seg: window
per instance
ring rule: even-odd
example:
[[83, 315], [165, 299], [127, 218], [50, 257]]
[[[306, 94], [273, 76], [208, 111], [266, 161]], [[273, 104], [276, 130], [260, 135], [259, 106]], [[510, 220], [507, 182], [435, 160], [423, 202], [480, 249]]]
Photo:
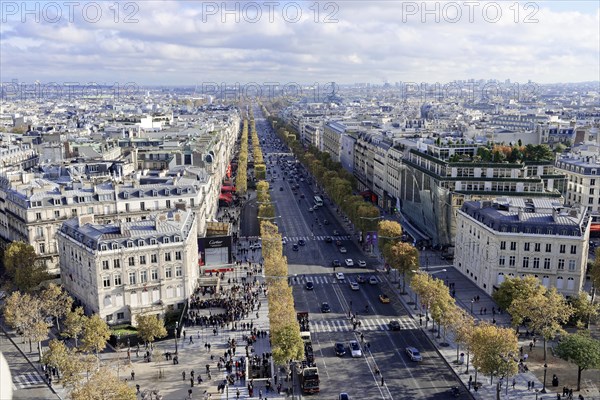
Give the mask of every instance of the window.
[[106, 288], [110, 287], [111, 285], [110, 277], [109, 276], [105, 276], [104, 278], [103, 276], [103, 287]]
[[547, 243], [545, 246], [545, 250], [548, 254], [549, 253], [552, 251], [552, 247], [551, 243]]
[[41, 254], [45, 254], [46, 250], [45, 249], [45, 243], [39, 243], [39, 253]]
[[151, 238], [150, 240], [150, 244], [153, 245], [157, 244], [157, 240], [155, 238]]
[[116, 286], [120, 286], [122, 283], [121, 275], [119, 274], [120, 275], [115, 275], [114, 278], [114, 285]]
[[515, 251], [517, 248], [517, 243], [515, 242], [511, 242], [510, 245], [510, 249], [511, 251]]
[[140, 208], [143, 212], [144, 211], [146, 210], [145, 203], [146, 202], [140, 202]]
[[528, 243], [524, 243], [524, 251], [530, 251], [530, 243], [526, 242]]
[[544, 258], [544, 266], [543, 268], [547, 270], [551, 269], [550, 268], [550, 265], [551, 259], [549, 258]]
[[534, 257], [533, 260], [533, 268], [535, 269], [539, 269], [540, 267], [540, 259], [538, 257]]
[[120, 268], [120, 260], [118, 259], [114, 259], [113, 261], [113, 265], [116, 269]]
[[502, 250], [506, 250], [506, 243], [505, 241], [501, 241], [500, 244], [500, 249]]
[[106, 315], [105, 319], [107, 323], [110, 323], [112, 321], [113, 317], [113, 315], [111, 314], [107, 315]]
[[126, 203], [125, 206], [125, 210], [126, 212], [130, 212], [130, 207], [129, 203]]
[[565, 266], [565, 261], [564, 259], [560, 259], [559, 258], [558, 263], [557, 269], [560, 270], [564, 270]]
[[500, 266], [504, 266], [505, 264], [505, 256], [500, 256], [499, 259], [499, 264]]
[[104, 270], [108, 270], [109, 268], [109, 261], [107, 260], [103, 260], [102, 263], [102, 269]]
[[534, 251], [536, 252], [540, 252], [541, 250], [541, 243], [535, 243], [534, 246]]
[[153, 269], [151, 272], [151, 280], [153, 281], [157, 281], [158, 279], [158, 269]]
[[562, 244], [561, 244], [559, 248], [559, 252], [562, 254], [564, 254], [566, 251], [566, 245]]
[[71, 211], [71, 215], [72, 217], [76, 217], [77, 215], [77, 209], [72, 209]]
[[172, 271], [171, 267], [167, 267], [169, 268], [165, 268], [165, 277], [168, 278], [172, 278]]
[[131, 285], [135, 285], [136, 283], [136, 273], [134, 272], [130, 272], [129, 275], [129, 284]]
[[122, 312], [118, 312], [117, 315], [117, 320], [123, 320], [124, 318], [124, 313]]
[[171, 261], [171, 253], [169, 252], [167, 252], [164, 254], [165, 258], [165, 262], [167, 262]]
[[529, 257], [523, 257], [523, 268], [529, 268]]
[[155, 263], [159, 262], [157, 260], [157, 255], [155, 254], [151, 254], [151, 263]]
[[175, 236], [174, 238], [174, 242], [180, 242], [181, 240], [182, 239], [178, 236]]
[[147, 278], [147, 271], [140, 271], [140, 283], [146, 283], [148, 279]]
[[576, 261], [574, 260], [569, 260], [569, 264], [568, 267], [569, 271], [575, 271], [576, 263]]
[[54, 213], [54, 217], [56, 218], [60, 218], [60, 212], [59, 210], [55, 210]]
[[141, 255], [140, 258], [140, 265], [145, 265], [146, 263], [146, 257], [145, 255]]
[[590, 186], [594, 186], [596, 183], [595, 179], [590, 179]]
[[169, 209], [171, 208], [171, 202], [170, 200], [166, 200], [166, 208]]
[[575, 245], [571, 245], [570, 252], [572, 254], [576, 254], [577, 252], [577, 246]]
[[135, 266], [135, 257], [129, 257], [128, 260], [128, 265], [131, 266]]
[[514, 268], [515, 264], [516, 260], [515, 261], [515, 256], [510, 256], [509, 259], [509, 266], [513, 266]]
[[182, 266], [176, 266], [175, 273], [176, 271], [176, 277], [181, 277], [182, 275]]
[[181, 251], [176, 251], [175, 254], [175, 259], [178, 260], [182, 260], [182, 255]]

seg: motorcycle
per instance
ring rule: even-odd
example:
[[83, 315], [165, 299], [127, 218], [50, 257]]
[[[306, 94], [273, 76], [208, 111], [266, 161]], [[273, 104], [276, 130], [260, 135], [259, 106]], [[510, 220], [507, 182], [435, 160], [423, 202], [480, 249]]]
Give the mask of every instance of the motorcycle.
[[458, 398], [460, 395], [460, 391], [458, 387], [456, 386], [455, 386], [450, 389], [450, 394], [454, 397]]

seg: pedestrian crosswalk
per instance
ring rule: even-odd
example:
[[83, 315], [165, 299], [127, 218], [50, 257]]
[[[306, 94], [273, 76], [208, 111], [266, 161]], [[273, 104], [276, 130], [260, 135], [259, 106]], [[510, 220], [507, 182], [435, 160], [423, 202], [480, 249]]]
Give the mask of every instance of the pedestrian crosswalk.
[[[367, 280], [369, 279], [371, 275], [367, 273], [363, 274], [345, 274], [345, 279], [340, 281], [335, 276], [325, 275], [299, 275], [293, 276], [291, 280], [290, 285], [304, 285], [308, 282], [312, 282], [314, 284], [348, 284], [349, 281], [356, 281], [358, 276], [361, 275]], [[384, 282], [383, 278], [375, 274], [373, 275], [379, 283]]]
[[[339, 235], [335, 236], [321, 235], [307, 235], [305, 236], [284, 236], [283, 238], [289, 243], [295, 243], [300, 240], [309, 241], [324, 241], [330, 238], [334, 241], [343, 241], [352, 240], [352, 235]], [[252, 241], [260, 240], [260, 238], [256, 236], [250, 237], [240, 237], [239, 240], [243, 241], [247, 240]]]
[[34, 372], [29, 372], [13, 376], [13, 389], [15, 390], [22, 389], [26, 387], [40, 384], [45, 383], [43, 379], [38, 373]]
[[[388, 323], [392, 320], [396, 320], [400, 323], [400, 330], [417, 329], [417, 325], [415, 321], [406, 316], [395, 318], [357, 318], [361, 325], [356, 329], [361, 332], [368, 331], [387, 331], [391, 330]], [[349, 332], [353, 331], [353, 325], [351, 321], [347, 319], [327, 319], [323, 320], [310, 320], [310, 331], [315, 333], [324, 332]]]

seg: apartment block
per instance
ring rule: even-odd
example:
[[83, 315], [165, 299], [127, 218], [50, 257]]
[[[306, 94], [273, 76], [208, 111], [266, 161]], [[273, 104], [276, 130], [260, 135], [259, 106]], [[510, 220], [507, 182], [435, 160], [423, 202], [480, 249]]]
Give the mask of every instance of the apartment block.
[[557, 199], [541, 198], [498, 198], [491, 201], [466, 201], [457, 213], [456, 243], [454, 264], [461, 272], [489, 294], [493, 293], [507, 277], [535, 276], [546, 288], [555, 287], [566, 296], [576, 296], [584, 284], [588, 256], [591, 219], [585, 206], [565, 207]]

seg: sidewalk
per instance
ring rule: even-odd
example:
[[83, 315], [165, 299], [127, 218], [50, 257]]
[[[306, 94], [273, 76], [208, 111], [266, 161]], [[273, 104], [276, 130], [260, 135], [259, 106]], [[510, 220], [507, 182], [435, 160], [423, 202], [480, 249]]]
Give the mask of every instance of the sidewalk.
[[[457, 289], [455, 293], [456, 304], [472, 314], [475, 319], [492, 323], [494, 319], [498, 326], [510, 327], [510, 317], [507, 313], [493, 315], [491, 309], [498, 309], [492, 298], [470, 281], [452, 266], [441, 265], [439, 266], [430, 266], [427, 272], [439, 279], [443, 279], [447, 285], [452, 282]], [[552, 392], [553, 387], [549, 384], [552, 376], [550, 372], [547, 382], [545, 394], [538, 392], [544, 387], [537, 377], [531, 372], [525, 372], [509, 377], [508, 381], [503, 381], [500, 395], [501, 399], [549, 400], [558, 398], [556, 392]], [[465, 354], [463, 365], [458, 363], [457, 352], [457, 346], [450, 331], [445, 337], [437, 338], [437, 333], [433, 333], [425, 327], [425, 321], [423, 318], [422, 329], [448, 364], [467, 388], [470, 376], [475, 382], [475, 371], [472, 365], [467, 366], [467, 355]], [[406, 285], [407, 295], [400, 295], [401, 283], [391, 282], [391, 275], [385, 273], [381, 270], [382, 275], [385, 276], [397, 297], [401, 300], [415, 321], [419, 323], [420, 304], [416, 310], [414, 305], [415, 294], [408, 285]], [[490, 377], [479, 373], [476, 380], [481, 384], [477, 392], [472, 389], [470, 391], [473, 397], [478, 400], [496, 400], [498, 378], [494, 376], [493, 383], [490, 383]], [[523, 346], [525, 354], [532, 339], [519, 335], [519, 347]], [[534, 381], [534, 390], [528, 390], [526, 383]], [[586, 395], [585, 400], [600, 398], [595, 395], [591, 397]], [[512, 383], [514, 378], [516, 384], [513, 390]], [[479, 295], [479, 301], [471, 301]], [[459, 348], [458, 353], [464, 353], [463, 349]], [[487, 309], [487, 313], [483, 315], [483, 309]]]

